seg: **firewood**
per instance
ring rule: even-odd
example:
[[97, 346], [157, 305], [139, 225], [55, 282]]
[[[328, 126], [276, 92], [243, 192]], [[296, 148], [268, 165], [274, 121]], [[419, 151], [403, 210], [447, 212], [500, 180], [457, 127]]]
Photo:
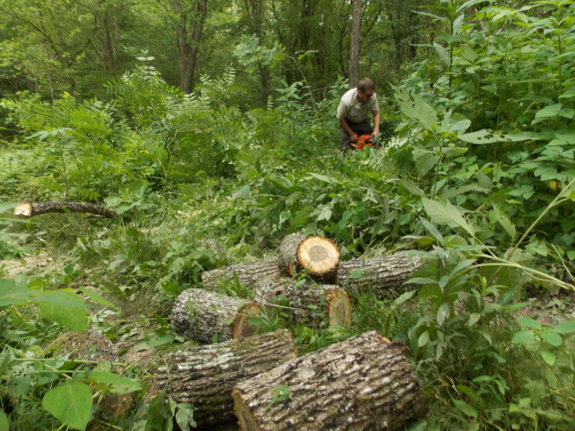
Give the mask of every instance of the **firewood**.
[[298, 268], [298, 272], [305, 269], [312, 279], [324, 282], [330, 282], [335, 280], [340, 256], [339, 249], [335, 243], [327, 238], [319, 236], [311, 236], [302, 241], [299, 245], [296, 252]]
[[234, 420], [232, 390], [237, 383], [251, 378], [297, 357], [292, 335], [286, 329], [281, 331], [254, 336], [242, 341], [232, 340], [218, 344], [185, 349], [169, 353], [164, 357], [165, 365], [159, 368], [155, 382], [152, 386], [151, 397], [155, 398], [160, 389], [165, 389], [168, 396], [178, 403], [191, 403], [194, 408], [194, 419], [200, 427]]
[[419, 384], [404, 354], [409, 350], [403, 343], [389, 341], [373, 330], [361, 335], [290, 361], [267, 372], [237, 384], [233, 392], [234, 408], [239, 419], [240, 427], [242, 431], [321, 430], [398, 430], [406, 422], [419, 416], [422, 411]]
[[181, 293], [173, 304], [171, 315], [172, 324], [176, 333], [188, 336], [190, 339], [205, 343], [212, 343], [215, 336], [219, 342], [235, 339], [242, 339], [255, 334], [255, 329], [248, 324], [249, 318], [259, 315], [259, 306], [252, 302], [219, 294], [204, 289], [190, 288]]
[[280, 272], [277, 258], [269, 258], [250, 263], [229, 266], [209, 271], [203, 272], [201, 276], [204, 286], [209, 287], [217, 286], [221, 279], [233, 280], [237, 275], [239, 282], [247, 286], [251, 286], [254, 282], [263, 277], [270, 276], [279, 276]]
[[379, 298], [384, 298], [389, 291], [401, 287], [404, 283], [416, 270], [422, 266], [418, 257], [410, 258], [406, 253], [399, 253], [397, 254], [367, 259], [353, 259], [349, 261], [341, 262], [337, 270], [337, 284], [343, 287], [348, 293], [353, 294], [370, 292]]
[[279, 248], [279, 266], [282, 273], [291, 277], [295, 276], [297, 272], [296, 268], [297, 258], [296, 256], [297, 250], [301, 242], [307, 238], [302, 234], [298, 233], [294, 233], [286, 236], [282, 241]]
[[351, 305], [348, 294], [338, 286], [318, 284], [311, 281], [307, 281], [301, 284], [290, 278], [272, 278], [268, 277], [260, 280], [254, 284], [253, 289], [255, 293], [255, 301], [262, 306], [278, 303], [283, 297], [289, 301], [289, 306], [292, 311], [293, 324], [301, 324], [316, 329], [320, 329], [330, 326], [350, 327], [351, 323]]
[[105, 217], [112, 218], [116, 216], [117, 214], [115, 210], [111, 208], [107, 208], [103, 206], [88, 203], [74, 202], [41, 202], [37, 203], [21, 202], [14, 210], [14, 214], [23, 218], [29, 218], [38, 215], [53, 212], [61, 213], [70, 212], [90, 213]]

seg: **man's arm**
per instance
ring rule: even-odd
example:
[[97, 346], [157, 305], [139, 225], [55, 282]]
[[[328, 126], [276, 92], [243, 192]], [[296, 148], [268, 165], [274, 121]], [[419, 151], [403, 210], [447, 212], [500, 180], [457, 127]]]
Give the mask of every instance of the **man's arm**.
[[374, 122], [374, 130], [372, 136], [376, 136], [379, 134], [380, 122], [380, 113], [378, 112], [374, 113], [373, 112]]
[[346, 119], [343, 119], [339, 120], [340, 124], [350, 137], [351, 142], [356, 142], [358, 137], [358, 136], [350, 127]]

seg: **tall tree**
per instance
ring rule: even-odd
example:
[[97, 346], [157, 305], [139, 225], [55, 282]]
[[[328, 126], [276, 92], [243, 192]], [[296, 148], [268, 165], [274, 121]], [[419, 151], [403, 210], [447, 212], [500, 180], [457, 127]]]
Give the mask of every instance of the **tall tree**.
[[349, 65], [350, 87], [351, 88], [357, 87], [359, 82], [360, 62], [359, 64], [360, 56], [360, 39], [361, 17], [361, 12], [362, 0], [353, 0], [353, 11], [352, 22], [350, 58]]

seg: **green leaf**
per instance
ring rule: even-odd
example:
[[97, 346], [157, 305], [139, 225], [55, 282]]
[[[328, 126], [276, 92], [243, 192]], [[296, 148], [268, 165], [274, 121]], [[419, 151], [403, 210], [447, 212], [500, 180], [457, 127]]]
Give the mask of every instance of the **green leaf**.
[[418, 347], [423, 347], [428, 343], [429, 339], [429, 333], [430, 332], [426, 331], [419, 336], [418, 341]]
[[115, 305], [100, 295], [84, 287], [79, 287], [81, 288], [77, 289], [86, 295], [94, 301], [100, 304], [113, 309], [116, 310], [118, 309]]
[[25, 283], [16, 283], [16, 281], [12, 279], [0, 279], [0, 307], [4, 307], [25, 302], [31, 297], [31, 291], [27, 287]]
[[87, 379], [95, 382], [101, 384], [107, 385], [111, 385], [115, 388], [109, 391], [116, 394], [123, 394], [135, 391], [140, 389], [141, 385], [138, 381], [123, 377], [111, 372], [101, 371], [95, 371], [88, 375]]
[[484, 129], [482, 130], [462, 135], [458, 138], [465, 142], [476, 144], [490, 144], [500, 142], [520, 142], [530, 140], [536, 140], [541, 139], [539, 136], [525, 133], [516, 133], [504, 134], [490, 130]]
[[555, 364], [556, 360], [556, 355], [552, 352], [544, 350], [542, 350], [541, 353], [542, 358], [551, 366], [552, 366]]
[[438, 325], [442, 325], [449, 311], [449, 307], [447, 303], [444, 303], [439, 307], [436, 318]]
[[490, 177], [480, 170], [477, 173], [477, 177], [478, 183], [480, 187], [487, 190], [491, 190], [493, 186], [493, 185], [492, 181]]
[[505, 230], [510, 236], [512, 240], [515, 238], [516, 234], [516, 230], [515, 226], [506, 215], [502, 212], [498, 206], [494, 204], [493, 206], [494, 208], [497, 220]]
[[534, 329], [540, 329], [542, 328], [542, 324], [538, 321], [530, 318], [518, 318], [517, 321], [522, 327], [528, 327]]
[[176, 415], [175, 414], [176, 421], [182, 431], [189, 431], [190, 427], [195, 428], [198, 426], [193, 417], [194, 407], [188, 403], [178, 404], [178, 409]]
[[405, 178], [401, 180], [400, 184], [408, 191], [412, 194], [416, 196], [424, 197], [425, 195], [424, 191], [421, 189], [414, 183], [410, 180], [406, 178]]
[[518, 331], [513, 337], [511, 341], [512, 343], [517, 344], [523, 344], [528, 342], [533, 339], [534, 335], [531, 331]]
[[540, 334], [540, 335], [543, 340], [550, 344], [554, 346], [560, 346], [562, 343], [562, 337], [553, 329], [548, 327], [544, 327]]
[[60, 290], [38, 296], [34, 298], [35, 302], [39, 303], [39, 309], [42, 315], [46, 318], [62, 325], [81, 332], [85, 332], [87, 328], [87, 317], [85, 304], [83, 299], [70, 291]]
[[476, 409], [472, 406], [464, 401], [452, 399], [453, 402], [458, 409], [463, 413], [468, 416], [470, 416], [476, 419], [477, 419], [478, 413], [477, 409]]
[[4, 411], [0, 410], [0, 431], [9, 431], [9, 428], [10, 422], [8, 417]]
[[575, 332], [575, 320], [573, 320], [569, 321], [563, 322], [554, 327], [555, 331], [560, 334], [569, 334]]
[[458, 226], [461, 227], [473, 236], [474, 235], [474, 231], [470, 225], [468, 225], [464, 218], [460, 214], [458, 209], [453, 206], [449, 201], [446, 202], [446, 206], [444, 206], [439, 202], [431, 200], [426, 198], [422, 198], [424, 208], [429, 217], [435, 222], [439, 224], [446, 224], [452, 227]]
[[9, 202], [5, 203], [0, 203], [0, 214], [5, 212], [9, 210], [13, 210], [18, 204], [17, 202]]
[[89, 386], [82, 383], [72, 383], [55, 387], [45, 395], [42, 402], [45, 409], [63, 423], [68, 426], [83, 431], [86, 427], [88, 423], [92, 404], [92, 394]]

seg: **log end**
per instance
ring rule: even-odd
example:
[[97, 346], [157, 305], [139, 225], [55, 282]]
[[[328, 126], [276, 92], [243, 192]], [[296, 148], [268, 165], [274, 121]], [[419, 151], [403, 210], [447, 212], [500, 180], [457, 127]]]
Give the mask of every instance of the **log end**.
[[261, 431], [261, 428], [258, 423], [253, 413], [250, 408], [246, 404], [245, 397], [237, 388], [232, 392], [232, 396], [234, 403], [234, 409], [238, 422], [241, 431]]
[[329, 306], [327, 307], [328, 311], [329, 326], [339, 326], [345, 328], [349, 328], [351, 325], [351, 305], [348, 294], [342, 288], [333, 288], [326, 295]]
[[253, 317], [259, 316], [260, 312], [259, 306], [255, 303], [249, 303], [243, 306], [238, 315], [232, 324], [231, 333], [231, 338], [237, 340], [241, 340], [256, 334], [257, 329], [249, 325], [249, 319]]
[[15, 215], [22, 218], [30, 218], [32, 215], [32, 206], [30, 203], [26, 202], [20, 202], [22, 203], [18, 204], [14, 210], [14, 215]]
[[339, 263], [340, 255], [339, 249], [334, 242], [327, 238], [319, 236], [313, 236], [307, 238], [299, 244], [297, 251], [297, 260], [300, 265], [309, 271], [311, 275], [323, 276], [331, 274], [335, 272]]

